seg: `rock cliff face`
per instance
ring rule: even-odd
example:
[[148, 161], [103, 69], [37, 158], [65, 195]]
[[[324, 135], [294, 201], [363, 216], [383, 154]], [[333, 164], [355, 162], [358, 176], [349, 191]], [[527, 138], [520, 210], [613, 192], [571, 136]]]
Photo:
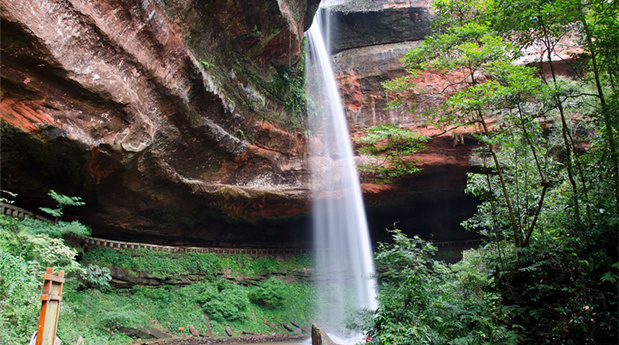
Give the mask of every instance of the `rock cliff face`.
[[[0, 3], [2, 44], [1, 118], [2, 132], [2, 189], [19, 193], [17, 204], [35, 211], [38, 206], [49, 206], [48, 189], [85, 198], [87, 206], [65, 212], [91, 226], [95, 236], [122, 240], [216, 246], [302, 246], [310, 241], [307, 216], [309, 207], [304, 135], [302, 39], [320, 0], [4, 0]], [[383, 123], [407, 124], [432, 135], [438, 132], [422, 126], [415, 114], [404, 111], [385, 110], [386, 98], [380, 82], [404, 74], [399, 58], [430, 30], [429, 8], [426, 0], [359, 0], [336, 6], [331, 14], [339, 33], [333, 42], [336, 66], [350, 127], [355, 130]], [[467, 236], [453, 230], [475, 207], [474, 200], [462, 194], [470, 146], [453, 146], [450, 138], [444, 135], [432, 140], [429, 149], [419, 156], [425, 171], [390, 185], [363, 184], [374, 239], [385, 239], [383, 230], [400, 220], [400, 227], [445, 241]]]
[[[466, 183], [466, 173], [471, 171], [470, 154], [475, 143], [467, 133], [446, 133], [425, 125], [418, 111], [407, 109], [387, 109], [387, 96], [381, 83], [405, 75], [405, 67], [401, 60], [409, 50], [419, 45], [421, 39], [431, 33], [431, 15], [429, 1], [391, 0], [375, 1], [361, 0], [333, 6], [330, 16], [334, 19], [333, 40], [334, 64], [348, 122], [354, 137], [362, 135], [365, 128], [382, 124], [397, 124], [431, 137], [426, 149], [411, 158], [417, 159], [423, 171], [401, 179], [390, 185], [376, 185], [367, 181], [362, 184], [367, 206], [369, 222], [375, 240], [389, 240], [389, 234], [383, 231], [398, 222], [398, 227], [409, 233], [440, 241], [451, 241], [467, 239], [477, 236], [461, 229], [459, 223], [473, 214], [477, 203], [474, 197], [463, 193]], [[417, 106], [421, 109], [436, 104], [440, 99], [426, 98]], [[421, 88], [437, 86], [432, 75], [428, 74]], [[458, 141], [454, 137], [463, 139]]]
[[431, 20], [429, 10], [429, 0], [360, 0], [356, 1], [348, 1], [331, 7], [333, 34], [331, 46], [334, 53], [349, 49], [420, 40], [431, 32]]
[[431, 17], [429, 0], [387, 0], [377, 1], [361, 0], [333, 6], [331, 16], [334, 22], [332, 50], [334, 54], [335, 71], [338, 76], [342, 96], [349, 122], [352, 128], [360, 128], [387, 123], [396, 123], [402, 125], [420, 123], [417, 114], [406, 109], [387, 109], [387, 97], [381, 83], [405, 75], [404, 65], [400, 60], [404, 57], [407, 51], [417, 46], [422, 39], [431, 32]]
[[[130, 237], [134, 233], [178, 238], [225, 241], [235, 229], [229, 226], [231, 218], [256, 221], [262, 217], [282, 217], [297, 213], [307, 207], [303, 162], [304, 140], [302, 134], [304, 119], [299, 100], [302, 86], [301, 46], [304, 30], [311, 20], [318, 0], [243, 1], [153, 0], [3, 0], [1, 4], [2, 30], [2, 189], [17, 192], [25, 203], [40, 204], [47, 189], [53, 188], [62, 193], [82, 196], [89, 205], [80, 216], [100, 236]], [[268, 235], [250, 234], [250, 240]]]

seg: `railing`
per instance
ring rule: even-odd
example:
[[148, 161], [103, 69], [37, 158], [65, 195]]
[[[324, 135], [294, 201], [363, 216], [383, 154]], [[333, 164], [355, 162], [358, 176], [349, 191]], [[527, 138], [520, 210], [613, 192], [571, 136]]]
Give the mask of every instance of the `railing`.
[[166, 252], [173, 253], [203, 253], [226, 254], [266, 255], [291, 255], [310, 254], [312, 251], [308, 249], [296, 248], [298, 249], [282, 248], [233, 248], [211, 247], [177, 246], [168, 246], [142, 243], [132, 242], [128, 242], [91, 237], [87, 237], [84, 242], [88, 245], [111, 248], [114, 249], [143, 249]]
[[[91, 237], [86, 237], [85, 242], [88, 245], [118, 249], [143, 249], [173, 253], [203, 253], [226, 254], [264, 255], [289, 255], [312, 254], [314, 251], [310, 249], [296, 248], [297, 249], [283, 248], [233, 248], [211, 247], [179, 246], [168, 246], [134, 242], [128, 242]], [[476, 246], [482, 243], [481, 239], [470, 240], [443, 242], [433, 242], [432, 244], [438, 247], [465, 246]]]
[[[278, 248], [233, 248], [211, 247], [179, 246], [168, 246], [134, 242], [128, 242], [91, 237], [85, 237], [85, 243], [93, 246], [106, 247], [114, 249], [145, 249], [173, 253], [189, 253], [193, 252], [198, 253], [231, 254], [262, 255], [289, 255], [312, 254], [314, 250], [299, 248], [294, 249]], [[0, 213], [5, 215], [23, 219], [27, 217], [47, 222], [52, 222], [51, 220], [11, 204], [0, 202]], [[432, 242], [433, 246], [440, 247], [463, 246], [474, 246], [479, 245], [483, 242], [482, 238], [472, 240], [455, 241], [439, 242]]]
[[473, 246], [480, 245], [482, 244], [484, 240], [482, 239], [474, 239], [470, 240], [453, 241], [441, 242], [431, 242], [434, 246], [439, 247], [460, 246]]
[[24, 219], [28, 217], [42, 221], [49, 222], [53, 222], [53, 221], [41, 216], [34, 213], [8, 203], [0, 202], [0, 214], [18, 218], [20, 219]]

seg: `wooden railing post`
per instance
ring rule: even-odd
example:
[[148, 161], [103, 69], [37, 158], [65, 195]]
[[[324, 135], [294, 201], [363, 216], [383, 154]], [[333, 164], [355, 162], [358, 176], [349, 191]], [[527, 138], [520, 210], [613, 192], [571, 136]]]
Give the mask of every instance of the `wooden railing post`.
[[47, 268], [46, 273], [44, 276], [44, 284], [41, 296], [42, 303], [37, 331], [36, 345], [54, 345], [56, 336], [57, 323], [58, 319], [60, 303], [62, 299], [62, 287], [64, 280], [64, 271], [59, 271], [57, 276], [52, 274], [53, 272], [52, 268]]

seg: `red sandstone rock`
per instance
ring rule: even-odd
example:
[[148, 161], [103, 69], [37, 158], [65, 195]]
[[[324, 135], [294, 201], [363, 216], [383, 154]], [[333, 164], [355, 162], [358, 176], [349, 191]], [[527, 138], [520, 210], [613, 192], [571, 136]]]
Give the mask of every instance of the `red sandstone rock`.
[[[80, 219], [93, 226], [96, 234], [104, 236], [125, 228], [125, 234], [151, 232], [180, 237], [184, 236], [176, 224], [161, 222], [160, 217], [171, 208], [180, 208], [190, 219], [192, 213], [218, 213], [219, 220], [226, 217], [252, 219], [259, 216], [282, 217], [306, 208], [307, 191], [303, 183], [304, 137], [289, 128], [290, 113], [284, 109], [282, 95], [265, 88], [286, 69], [299, 67], [303, 31], [311, 19], [317, 0], [257, 1], [215, 1], [196, 3], [186, 0], [171, 2], [165, 7], [159, 1], [117, 0], [8, 0], [2, 2], [2, 98], [0, 105], [2, 124], [2, 188], [17, 192], [26, 200], [45, 195], [50, 187], [63, 193], [82, 196], [89, 206]], [[215, 230], [210, 237], [221, 237]]]
[[[82, 212], [67, 208], [65, 212], [91, 226], [95, 236], [130, 240], [147, 237], [149, 242], [188, 243], [215, 246], [236, 246], [268, 241], [299, 245], [308, 241], [304, 218], [296, 217], [309, 209], [308, 179], [305, 135], [289, 128], [296, 128], [277, 83], [299, 66], [303, 31], [309, 25], [317, 0], [218, 0], [198, 2], [183, 0], [162, 2], [149, 0], [5, 0], [2, 4], [2, 98], [0, 105], [2, 124], [2, 188], [17, 192], [32, 211], [48, 201], [43, 197], [50, 187], [64, 194], [82, 196], [88, 204]], [[415, 9], [405, 0], [353, 2], [371, 11], [360, 11], [350, 22], [367, 25], [348, 32], [352, 41], [337, 49], [359, 47], [359, 33], [389, 28], [394, 21], [404, 20], [403, 33], [418, 27], [422, 30], [405, 37], [372, 35], [370, 47], [345, 50], [335, 57], [349, 122], [354, 129], [388, 122], [413, 125], [424, 131], [414, 114], [385, 110], [385, 94], [379, 83], [404, 73], [398, 60], [413, 44], [399, 41], [419, 39], [425, 34], [426, 19], [417, 16], [427, 4], [423, 2]], [[427, 196], [430, 189], [463, 189], [469, 144], [451, 147], [451, 139], [445, 135], [430, 141], [430, 148], [419, 156], [425, 171], [391, 185], [363, 184], [366, 201], [377, 204], [413, 192]]]

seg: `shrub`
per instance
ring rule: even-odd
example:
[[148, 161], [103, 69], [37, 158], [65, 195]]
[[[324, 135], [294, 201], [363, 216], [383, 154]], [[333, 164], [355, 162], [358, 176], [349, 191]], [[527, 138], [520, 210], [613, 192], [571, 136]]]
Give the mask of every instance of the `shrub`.
[[252, 302], [265, 307], [273, 309], [280, 308], [285, 302], [285, 297], [287, 288], [287, 284], [275, 277], [273, 277], [262, 283], [249, 294], [249, 297]]
[[245, 316], [248, 307], [250, 303], [247, 291], [239, 286], [231, 284], [221, 284], [216, 288], [210, 287], [204, 290], [200, 296], [200, 300], [202, 308], [212, 319], [220, 322], [237, 320]]
[[9, 344], [27, 343], [30, 337], [36, 329], [36, 325], [40, 303], [39, 295], [40, 291], [36, 271], [21, 257], [13, 255], [0, 249], [0, 339]]
[[500, 295], [494, 290], [489, 288], [493, 283], [492, 272], [480, 258], [483, 252], [467, 252], [460, 263], [448, 266], [433, 259], [437, 248], [417, 237], [409, 238], [395, 228], [392, 232], [394, 243], [379, 243], [376, 259], [380, 289], [379, 300], [380, 306], [376, 312], [366, 318], [365, 331], [374, 333], [380, 344], [517, 344], [520, 338], [517, 332], [509, 328], [503, 320], [509, 320], [511, 316], [508, 310], [501, 308]]

